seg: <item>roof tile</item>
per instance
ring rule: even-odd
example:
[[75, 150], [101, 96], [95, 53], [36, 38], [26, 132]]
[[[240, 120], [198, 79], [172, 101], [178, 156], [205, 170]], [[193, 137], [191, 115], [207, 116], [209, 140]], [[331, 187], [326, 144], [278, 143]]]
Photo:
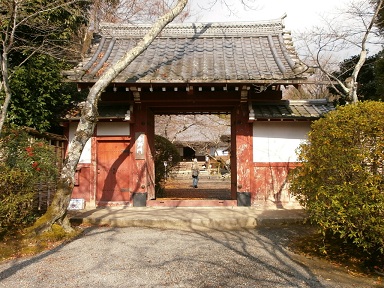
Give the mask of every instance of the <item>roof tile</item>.
[[255, 120], [256, 119], [317, 119], [323, 116], [324, 114], [334, 110], [334, 106], [330, 103], [323, 99], [316, 99], [312, 100], [285, 100], [273, 102], [266, 103], [262, 102], [254, 102], [252, 105]]
[[[241, 80], [255, 82], [262, 80], [307, 79], [309, 73], [294, 74], [295, 65], [301, 65], [305, 71], [306, 67], [298, 58], [293, 48], [292, 38], [286, 36], [281, 19], [272, 21], [244, 23], [209, 23], [187, 24], [169, 24], [143, 53], [136, 58], [128, 67], [121, 72], [114, 82], [170, 82], [174, 81], [185, 82], [191, 81], [195, 82], [220, 81], [228, 82]], [[88, 58], [76, 68], [69, 78], [78, 82], [94, 82], [104, 70], [114, 64], [137, 43], [150, 27], [150, 25], [121, 25], [108, 23], [101, 26], [102, 37], [97, 40]]]

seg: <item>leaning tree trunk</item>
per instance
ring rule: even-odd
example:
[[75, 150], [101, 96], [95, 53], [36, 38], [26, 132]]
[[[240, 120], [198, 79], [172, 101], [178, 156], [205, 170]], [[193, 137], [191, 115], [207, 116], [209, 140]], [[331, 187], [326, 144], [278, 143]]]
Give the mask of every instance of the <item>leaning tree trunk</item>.
[[46, 213], [42, 217], [37, 220], [32, 229], [36, 233], [40, 233], [49, 230], [54, 223], [58, 224], [68, 231], [71, 230], [67, 216], [67, 208], [69, 204], [71, 195], [74, 185], [75, 171], [83, 149], [87, 141], [93, 134], [94, 128], [96, 124], [98, 115], [97, 108], [98, 101], [102, 92], [119, 74], [125, 68], [147, 48], [168, 23], [172, 22], [183, 10], [189, 0], [179, 0], [174, 8], [164, 15], [160, 17], [140, 42], [123, 56], [118, 62], [107, 70], [92, 87], [88, 95], [84, 106], [82, 110], [80, 121], [76, 131], [74, 137], [69, 146], [67, 154], [60, 177], [57, 190], [54, 198]]

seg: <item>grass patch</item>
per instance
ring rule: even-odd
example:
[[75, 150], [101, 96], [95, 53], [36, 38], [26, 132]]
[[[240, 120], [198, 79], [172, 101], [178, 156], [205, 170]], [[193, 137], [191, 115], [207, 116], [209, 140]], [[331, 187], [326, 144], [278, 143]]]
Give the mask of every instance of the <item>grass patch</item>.
[[72, 233], [67, 233], [58, 225], [53, 225], [52, 230], [48, 232], [43, 233], [40, 235], [31, 235], [31, 233], [27, 234], [24, 230], [14, 231], [6, 235], [0, 242], [0, 261], [2, 261], [29, 256], [35, 255], [44, 251], [52, 249], [62, 244], [70, 241], [74, 239], [80, 235], [83, 230], [77, 227]]

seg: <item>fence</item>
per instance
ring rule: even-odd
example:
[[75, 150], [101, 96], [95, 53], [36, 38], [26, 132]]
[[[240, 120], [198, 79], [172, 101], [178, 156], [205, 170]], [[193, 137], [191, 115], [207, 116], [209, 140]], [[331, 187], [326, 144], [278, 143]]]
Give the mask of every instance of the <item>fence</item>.
[[[43, 139], [47, 141], [49, 145], [54, 147], [54, 150], [57, 156], [58, 162], [57, 161], [58, 170], [61, 171], [63, 162], [65, 155], [65, 148], [68, 141], [66, 137], [59, 135], [51, 133], [45, 132], [39, 132], [31, 128], [25, 127], [24, 130], [32, 137], [36, 139]], [[40, 183], [37, 184], [35, 189], [36, 193], [33, 203], [34, 209], [39, 212], [44, 213], [52, 202], [57, 187], [57, 183], [53, 181], [50, 182]]]
[[33, 200], [33, 206], [34, 210], [40, 213], [44, 213], [47, 209], [51, 203], [55, 194], [57, 186], [55, 182], [48, 182], [46, 183], [38, 183], [35, 190], [36, 192], [35, 196]]

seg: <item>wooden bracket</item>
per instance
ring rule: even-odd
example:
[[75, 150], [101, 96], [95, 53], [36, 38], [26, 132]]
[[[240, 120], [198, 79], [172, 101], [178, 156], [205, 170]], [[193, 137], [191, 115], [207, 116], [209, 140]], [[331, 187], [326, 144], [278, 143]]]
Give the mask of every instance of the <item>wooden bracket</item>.
[[245, 103], [243, 102], [248, 102], [248, 92], [250, 89], [250, 87], [248, 86], [242, 86], [241, 93], [241, 97], [240, 102]]
[[141, 104], [141, 93], [140, 95], [141, 88], [135, 87], [131, 87], [130, 90], [132, 91], [134, 99], [134, 102], [139, 104], [140, 102]]

